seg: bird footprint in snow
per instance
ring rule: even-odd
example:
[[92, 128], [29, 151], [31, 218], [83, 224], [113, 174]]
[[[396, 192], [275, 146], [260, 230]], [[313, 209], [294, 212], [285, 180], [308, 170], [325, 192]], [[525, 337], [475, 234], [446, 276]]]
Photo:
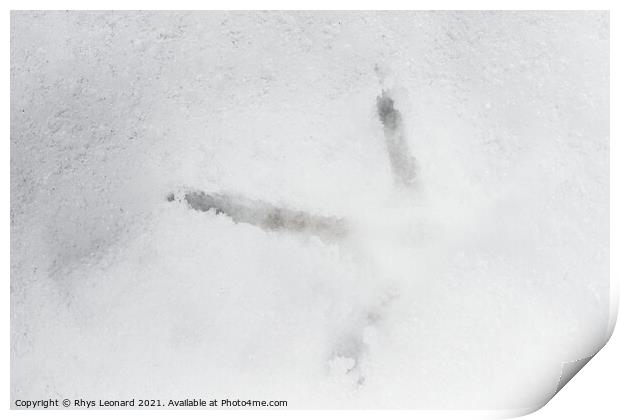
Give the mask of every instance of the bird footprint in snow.
[[[329, 243], [341, 243], [350, 237], [353, 232], [353, 224], [341, 217], [316, 215], [308, 211], [291, 209], [233, 194], [207, 192], [197, 189], [184, 189], [167, 195], [167, 200], [171, 202], [183, 202], [192, 210], [203, 212], [211, 212], [228, 217], [235, 223], [245, 223], [256, 226], [266, 231], [287, 232], [318, 237], [323, 241]], [[416, 159], [411, 154], [404, 127], [402, 114], [395, 107], [393, 96], [388, 90], [384, 90], [376, 99], [377, 115], [383, 127], [385, 145], [389, 161], [394, 187], [400, 189], [410, 189], [414, 187], [417, 173]], [[328, 368], [333, 375], [344, 375], [351, 378], [357, 386], [362, 386], [365, 380], [361, 365], [362, 359], [367, 350], [366, 334], [370, 331], [374, 331], [383, 311], [391, 299], [391, 297], [374, 309], [363, 311], [356, 321], [341, 333], [341, 338], [336, 340], [327, 362]]]

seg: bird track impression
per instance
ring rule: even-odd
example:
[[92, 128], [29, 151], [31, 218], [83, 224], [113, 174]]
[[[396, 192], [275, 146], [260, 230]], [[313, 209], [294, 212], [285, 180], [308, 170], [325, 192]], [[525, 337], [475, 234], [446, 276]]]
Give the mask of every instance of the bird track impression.
[[[309, 211], [293, 209], [274, 205], [264, 201], [250, 199], [236, 194], [216, 192], [206, 192], [199, 189], [188, 188], [169, 193], [166, 198], [169, 202], [183, 203], [191, 210], [209, 213], [230, 218], [233, 222], [253, 225], [265, 231], [284, 232], [317, 237], [325, 243], [343, 243], [354, 231], [354, 224], [348, 221], [344, 217], [316, 215]], [[411, 190], [415, 184], [417, 172], [416, 160], [411, 154], [404, 127], [402, 114], [395, 106], [395, 102], [390, 90], [382, 90], [381, 95], [376, 97], [376, 111], [383, 128], [385, 146], [395, 189]], [[371, 309], [363, 310], [342, 333], [341, 338], [336, 340], [327, 362], [330, 372], [349, 376], [357, 387], [363, 386], [365, 381], [361, 360], [368, 350], [363, 337], [370, 329], [376, 329], [381, 317], [381, 313], [396, 295], [392, 290], [390, 297], [381, 301]]]

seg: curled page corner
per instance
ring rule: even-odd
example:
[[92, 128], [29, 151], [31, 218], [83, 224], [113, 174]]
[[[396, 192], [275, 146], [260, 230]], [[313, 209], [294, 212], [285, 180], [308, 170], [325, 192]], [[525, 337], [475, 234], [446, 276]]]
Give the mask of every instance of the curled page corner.
[[554, 396], [583, 368], [596, 354], [580, 359], [573, 361], [566, 362], [562, 363], [561, 373], [556, 389]]

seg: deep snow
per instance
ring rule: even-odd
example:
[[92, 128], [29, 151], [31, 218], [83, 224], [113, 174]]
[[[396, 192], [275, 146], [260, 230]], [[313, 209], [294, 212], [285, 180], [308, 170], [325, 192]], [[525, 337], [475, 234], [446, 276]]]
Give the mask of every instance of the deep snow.
[[[589, 356], [603, 344], [608, 333], [609, 265], [609, 20], [606, 12], [12, 12], [11, 21], [11, 398], [182, 398], [206, 395], [218, 398], [288, 399], [290, 407], [520, 408], [538, 405], [554, 394], [563, 363]], [[344, 217], [355, 227], [344, 242], [331, 242], [309, 235], [267, 230], [165, 199], [171, 191], [225, 192], [326, 217]], [[393, 94], [417, 168], [414, 188], [394, 186], [376, 100], [384, 88]]]

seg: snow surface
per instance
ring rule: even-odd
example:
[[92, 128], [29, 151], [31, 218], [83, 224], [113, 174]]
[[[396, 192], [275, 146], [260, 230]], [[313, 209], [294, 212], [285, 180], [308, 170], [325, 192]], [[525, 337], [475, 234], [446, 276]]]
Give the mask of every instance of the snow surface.
[[[145, 12], [12, 12], [11, 21], [11, 398], [218, 398], [287, 399], [290, 407], [520, 408], [540, 405], [554, 394], [563, 363], [589, 356], [602, 346], [608, 334], [609, 276], [609, 21], [607, 12]], [[271, 231], [165, 199], [168, 193], [186, 188], [229, 193], [315, 214], [347, 218], [354, 227], [346, 242], [330, 243], [313, 236]], [[418, 170], [414, 189], [394, 187], [376, 101], [384, 88], [393, 93]]]

